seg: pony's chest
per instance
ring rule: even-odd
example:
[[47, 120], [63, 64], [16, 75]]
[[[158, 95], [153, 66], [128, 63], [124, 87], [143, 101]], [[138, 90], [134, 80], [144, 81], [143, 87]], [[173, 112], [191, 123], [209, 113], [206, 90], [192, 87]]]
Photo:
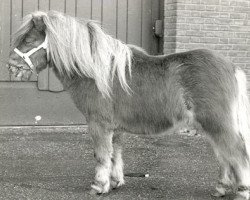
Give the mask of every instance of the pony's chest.
[[97, 92], [94, 83], [91, 81], [82, 80], [78, 80], [71, 83], [67, 90], [71, 96], [72, 99], [76, 107], [85, 115], [87, 114], [87, 111], [89, 102], [91, 102], [92, 105], [93, 103], [94, 105], [97, 94], [96, 94]]

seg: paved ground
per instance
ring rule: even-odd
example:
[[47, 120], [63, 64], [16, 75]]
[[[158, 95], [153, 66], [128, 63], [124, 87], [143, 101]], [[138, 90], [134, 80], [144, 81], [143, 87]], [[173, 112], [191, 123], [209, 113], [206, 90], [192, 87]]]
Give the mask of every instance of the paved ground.
[[[94, 174], [94, 167], [95, 163], [89, 135], [82, 128], [70, 130], [66, 128], [45, 130], [34, 128], [10, 129], [0, 128], [0, 199], [7, 200], [88, 200], [96, 199], [105, 200], [163, 199], [172, 200], [208, 200], [215, 199], [210, 196], [213, 191], [213, 186], [216, 181], [218, 167], [210, 147], [205, 141], [203, 137], [198, 136], [194, 137], [182, 136], [178, 135], [161, 138], [142, 138], [132, 135], [127, 135], [124, 152], [125, 168], [125, 173], [149, 173], [149, 178], [129, 177], [125, 177], [126, 185], [118, 189], [114, 190], [109, 195], [93, 196], [89, 194], [89, 190]], [[224, 200], [230, 199], [232, 197], [225, 197]]]

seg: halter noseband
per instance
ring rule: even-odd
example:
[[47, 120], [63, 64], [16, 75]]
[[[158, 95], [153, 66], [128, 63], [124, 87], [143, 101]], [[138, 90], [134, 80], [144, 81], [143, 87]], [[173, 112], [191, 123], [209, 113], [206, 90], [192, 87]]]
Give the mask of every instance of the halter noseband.
[[46, 50], [48, 45], [47, 38], [47, 37], [46, 35], [44, 42], [37, 47], [36, 47], [25, 53], [23, 53], [19, 50], [16, 48], [15, 47], [14, 52], [18, 54], [28, 65], [30, 69], [28, 69], [32, 72], [33, 72], [34, 66], [30, 58], [30, 56], [42, 48]]

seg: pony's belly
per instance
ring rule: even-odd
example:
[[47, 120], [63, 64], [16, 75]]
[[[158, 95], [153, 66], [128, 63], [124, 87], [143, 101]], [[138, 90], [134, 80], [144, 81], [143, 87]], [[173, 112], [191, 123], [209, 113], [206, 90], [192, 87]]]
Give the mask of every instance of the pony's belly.
[[178, 122], [175, 124], [170, 128], [160, 132], [156, 133], [156, 135], [169, 135], [179, 133], [184, 130], [190, 128], [190, 124], [184, 121], [179, 121], [181, 122]]
[[190, 127], [190, 124], [185, 121], [179, 121], [177, 122], [172, 123], [174, 124], [168, 123], [166, 123], [165, 126], [154, 124], [149, 123], [147, 124], [136, 124], [120, 123], [119, 129], [122, 131], [129, 133], [143, 135], [159, 135], [157, 136], [165, 135], [169, 135], [177, 133], [184, 129], [186, 129]]
[[[133, 134], [152, 135], [169, 135], [180, 132], [180, 130], [186, 129], [192, 127], [196, 127], [196, 123], [194, 119], [194, 116], [192, 111], [186, 110], [180, 119], [172, 118], [168, 116], [160, 115], [153, 115], [153, 112], [150, 116], [152, 117], [145, 118], [145, 116], [141, 116], [135, 115], [132, 117], [127, 115], [126, 117], [121, 118], [121, 116], [117, 118], [116, 118], [118, 126], [126, 132], [135, 133]], [[136, 116], [138, 117], [133, 117]]]

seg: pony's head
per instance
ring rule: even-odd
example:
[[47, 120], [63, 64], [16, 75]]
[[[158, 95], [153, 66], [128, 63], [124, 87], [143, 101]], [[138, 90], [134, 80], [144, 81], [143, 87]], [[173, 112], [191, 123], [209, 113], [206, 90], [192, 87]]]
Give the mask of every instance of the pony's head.
[[91, 21], [82, 21], [55, 11], [50, 11], [47, 13], [38, 11], [25, 17], [24, 22], [14, 36], [13, 41], [13, 50], [10, 55], [10, 70], [18, 76], [29, 78], [33, 68], [38, 72], [45, 68], [49, 62], [51, 67], [55, 67], [60, 76], [66, 76], [70, 78], [77, 76], [85, 76], [94, 79], [99, 91], [105, 96], [110, 96], [112, 92], [112, 84], [114, 76], [117, 76], [123, 89], [129, 93], [129, 87], [126, 81], [126, 68], [131, 74], [131, 50], [127, 45], [103, 32], [99, 25]]
[[33, 71], [39, 72], [47, 66], [47, 41], [45, 41], [46, 35], [45, 31], [46, 27], [44, 25], [42, 17], [41, 17], [43, 13], [35, 13], [32, 15], [27, 15], [24, 19], [24, 21], [22, 25], [19, 29], [15, 34], [13, 40], [12, 46], [12, 50], [9, 57], [9, 69], [11, 73], [13, 73], [22, 80], [29, 79]]

